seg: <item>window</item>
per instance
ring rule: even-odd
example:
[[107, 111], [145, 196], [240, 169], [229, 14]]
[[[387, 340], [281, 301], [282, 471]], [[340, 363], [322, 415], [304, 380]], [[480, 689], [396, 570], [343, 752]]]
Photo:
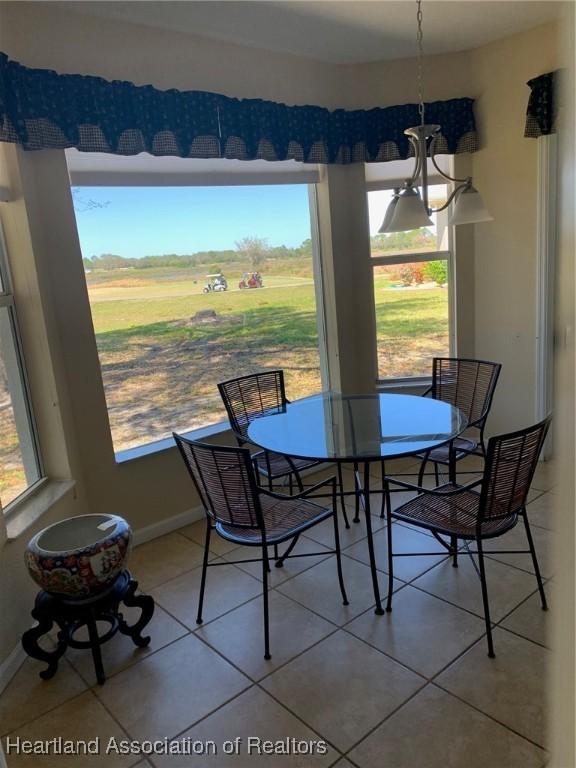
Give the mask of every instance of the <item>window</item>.
[[[376, 334], [379, 381], [417, 378], [430, 376], [432, 356], [449, 356], [451, 349], [451, 281], [452, 263], [450, 248], [450, 236], [446, 212], [432, 215], [433, 226], [409, 232], [377, 234], [393, 192], [391, 183], [386, 189], [369, 189], [368, 194], [372, 260], [374, 276], [374, 297], [376, 312]], [[445, 202], [450, 191], [445, 183], [430, 186], [430, 206], [437, 207]]]
[[307, 184], [284, 184], [237, 186], [73, 186], [73, 198], [115, 453], [169, 437], [172, 431], [189, 431], [227, 420], [217, 389], [217, 382], [259, 370], [284, 368], [288, 395], [293, 400], [321, 390], [320, 362], [315, 273]]
[[4, 239], [0, 227], [0, 501], [4, 512], [9, 512], [11, 506], [21, 494], [31, 487], [40, 479], [42, 474], [22, 357]]

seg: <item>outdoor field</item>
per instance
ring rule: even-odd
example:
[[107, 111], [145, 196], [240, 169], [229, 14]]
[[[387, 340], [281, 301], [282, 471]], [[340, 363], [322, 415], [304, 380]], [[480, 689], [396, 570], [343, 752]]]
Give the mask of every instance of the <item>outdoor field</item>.
[[[285, 370], [288, 395], [292, 400], [321, 390], [315, 293], [311, 274], [291, 263], [292, 274], [280, 274], [283, 265], [271, 265], [262, 269], [264, 288], [239, 290], [240, 271], [226, 270], [229, 288], [227, 292], [202, 294], [205, 281], [166, 269], [117, 271], [104, 278], [96, 272], [87, 275], [93, 318], [116, 451], [166, 436], [172, 429], [185, 430], [226, 419], [216, 387], [217, 381], [263, 369], [280, 367]], [[439, 287], [391, 288], [389, 275], [376, 275], [375, 293], [377, 312], [380, 375], [399, 376], [428, 372], [432, 355], [447, 351], [447, 290]], [[197, 316], [207, 310], [213, 310], [213, 317]]]
[[[263, 369], [279, 367], [284, 368], [289, 398], [295, 399], [321, 390], [315, 296], [310, 259], [291, 259], [261, 265], [264, 288], [238, 290], [242, 270], [232, 265], [224, 271], [230, 287], [227, 292], [202, 294], [207, 278], [197, 270], [168, 268], [93, 270], [86, 275], [115, 451], [119, 451], [168, 436], [172, 430], [187, 430], [226, 419], [216, 386], [217, 381]], [[431, 283], [404, 287], [387, 268], [375, 268], [375, 288], [380, 376], [405, 376], [428, 373], [432, 356], [448, 350], [447, 289]], [[0, 377], [1, 426], [0, 461], [3, 471], [0, 481], [0, 497], [5, 506], [26, 486], [8, 395]]]

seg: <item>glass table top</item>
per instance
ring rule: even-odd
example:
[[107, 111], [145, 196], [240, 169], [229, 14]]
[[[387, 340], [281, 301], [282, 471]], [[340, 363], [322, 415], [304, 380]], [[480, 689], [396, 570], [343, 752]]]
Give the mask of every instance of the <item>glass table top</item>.
[[271, 451], [301, 458], [329, 460], [369, 460], [398, 457], [422, 452], [443, 444], [461, 433], [467, 426], [466, 417], [456, 408], [445, 402], [418, 396], [394, 394], [344, 395], [329, 392], [287, 404], [285, 411], [259, 417], [249, 425], [248, 434], [252, 443]]

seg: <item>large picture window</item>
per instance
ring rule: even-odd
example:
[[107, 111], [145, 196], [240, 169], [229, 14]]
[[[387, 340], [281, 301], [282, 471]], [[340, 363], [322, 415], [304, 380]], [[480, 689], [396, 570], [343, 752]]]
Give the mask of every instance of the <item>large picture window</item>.
[[284, 368], [288, 396], [294, 400], [321, 390], [319, 343], [316, 303], [315, 261], [312, 244], [307, 183], [239, 186], [73, 187], [73, 197], [114, 448], [118, 452], [168, 437], [172, 430], [191, 431], [226, 420], [216, 385], [219, 381], [261, 370]]
[[[451, 350], [451, 299], [452, 265], [449, 230], [446, 213], [432, 214], [432, 227], [406, 232], [377, 234], [393, 192], [391, 188], [368, 191], [372, 262], [374, 277], [374, 297], [376, 313], [376, 332], [378, 367], [378, 377], [380, 381], [422, 378], [430, 375], [432, 356], [449, 356]], [[430, 188], [432, 208], [445, 202], [448, 192], [446, 185], [438, 184]]]
[[15, 307], [3, 234], [0, 226], [0, 500], [3, 511], [7, 514], [20, 496], [40, 480], [42, 473], [19, 338]]

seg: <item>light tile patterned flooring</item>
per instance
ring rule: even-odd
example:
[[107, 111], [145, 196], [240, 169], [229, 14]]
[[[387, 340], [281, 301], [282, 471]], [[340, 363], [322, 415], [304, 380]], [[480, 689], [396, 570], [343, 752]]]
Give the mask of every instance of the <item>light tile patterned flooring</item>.
[[[32, 766], [131, 766], [163, 768], [182, 766], [328, 766], [368, 768], [538, 768], [545, 764], [545, 688], [549, 613], [541, 611], [529, 555], [491, 555], [487, 569], [497, 658], [487, 659], [479, 582], [467, 556], [462, 555], [457, 570], [445, 558], [411, 557], [397, 560], [393, 613], [375, 617], [363, 522], [341, 530], [344, 575], [351, 605], [341, 605], [333, 555], [289, 560], [283, 569], [273, 569], [270, 599], [272, 660], [263, 660], [260, 570], [253, 564], [209, 568], [203, 626], [195, 625], [204, 525], [202, 521], [136, 548], [129, 566], [142, 586], [154, 596], [157, 606], [149, 631], [153, 639], [148, 649], [135, 649], [128, 638], [119, 635], [102, 648], [108, 680], [103, 687], [95, 685], [90, 655], [70, 650], [53, 680], [44, 683], [38, 676], [41, 664], [28, 659], [0, 698], [0, 731], [4, 737], [99, 739], [104, 746], [111, 737], [141, 740], [188, 737], [199, 741], [214, 740], [220, 752], [217, 756], [150, 756], [147, 761], [136, 755], [61, 757], [10, 756], [9, 767]], [[545, 578], [554, 576], [549, 550], [553, 527], [551, 465], [538, 468], [527, 507]], [[272, 740], [326, 740], [327, 754], [248, 757], [245, 742], [250, 735]], [[426, 533], [394, 523], [397, 551], [434, 551], [437, 543]], [[308, 532], [295, 551], [323, 551], [333, 543], [329, 521]], [[386, 532], [375, 497], [373, 523], [381, 587], [384, 592]], [[222, 562], [254, 554], [214, 537], [212, 558]], [[524, 547], [519, 526], [493, 548]], [[243, 738], [241, 753], [230, 757], [221, 753], [223, 741]], [[351, 488], [352, 474], [346, 471], [346, 482]]]

